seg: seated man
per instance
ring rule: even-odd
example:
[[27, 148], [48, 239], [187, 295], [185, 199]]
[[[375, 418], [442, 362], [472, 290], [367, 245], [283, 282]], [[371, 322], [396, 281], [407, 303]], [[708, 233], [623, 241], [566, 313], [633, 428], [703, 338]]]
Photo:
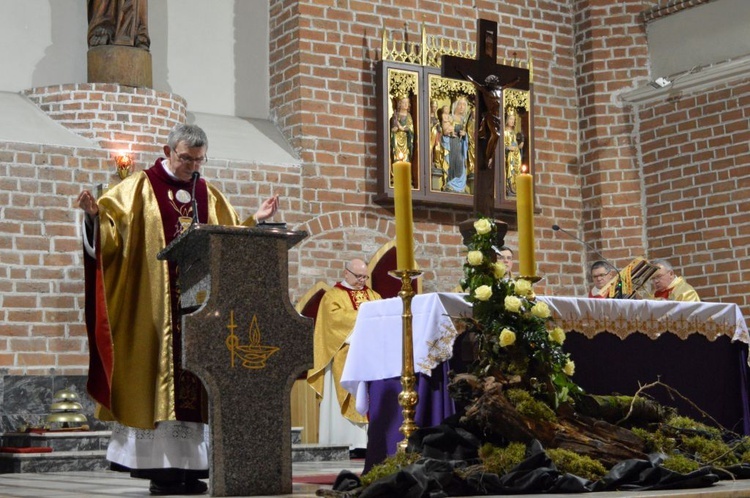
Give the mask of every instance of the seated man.
[[694, 302], [701, 301], [695, 289], [682, 278], [675, 275], [673, 268], [670, 263], [662, 259], [651, 260], [651, 264], [660, 268], [651, 278], [654, 294], [652, 298], [676, 301], [690, 301]]
[[592, 265], [590, 272], [592, 281], [594, 285], [590, 290], [588, 297], [591, 298], [604, 298], [608, 297], [606, 291], [605, 293], [606, 284], [614, 278], [617, 274], [617, 270], [612, 265], [605, 261], [599, 260]]

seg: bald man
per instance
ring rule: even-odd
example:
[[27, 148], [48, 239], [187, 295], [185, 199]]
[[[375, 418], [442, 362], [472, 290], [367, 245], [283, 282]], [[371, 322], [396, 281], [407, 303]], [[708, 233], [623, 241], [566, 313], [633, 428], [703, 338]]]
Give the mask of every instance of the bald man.
[[700, 297], [692, 286], [685, 281], [682, 277], [676, 276], [675, 272], [672, 266], [668, 261], [661, 259], [651, 260], [651, 264], [659, 268], [657, 272], [650, 278], [654, 293], [654, 298], [675, 301], [681, 301], [696, 302], [700, 301]]
[[307, 381], [316, 392], [318, 398], [322, 399], [320, 407], [319, 444], [349, 445], [350, 450], [363, 450], [367, 447], [366, 418], [357, 412], [352, 395], [341, 387], [340, 381], [349, 348], [348, 337], [354, 327], [359, 307], [364, 302], [381, 299], [380, 295], [366, 285], [369, 278], [367, 265], [362, 259], [353, 259], [345, 264], [343, 270], [343, 279], [325, 294], [321, 300], [315, 324], [314, 339], [314, 368], [308, 372]]

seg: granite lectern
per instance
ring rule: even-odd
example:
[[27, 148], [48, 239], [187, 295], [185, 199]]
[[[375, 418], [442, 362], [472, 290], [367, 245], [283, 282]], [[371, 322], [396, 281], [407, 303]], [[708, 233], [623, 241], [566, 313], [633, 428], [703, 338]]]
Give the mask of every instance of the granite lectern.
[[274, 228], [256, 228], [194, 224], [160, 253], [158, 258], [177, 262], [183, 312], [183, 365], [201, 379], [209, 395], [210, 455], [210, 492], [212, 496], [239, 496], [292, 494], [292, 479], [290, 392], [294, 381], [301, 373], [313, 366], [313, 322], [297, 313], [288, 299], [288, 250], [306, 236], [305, 232]]

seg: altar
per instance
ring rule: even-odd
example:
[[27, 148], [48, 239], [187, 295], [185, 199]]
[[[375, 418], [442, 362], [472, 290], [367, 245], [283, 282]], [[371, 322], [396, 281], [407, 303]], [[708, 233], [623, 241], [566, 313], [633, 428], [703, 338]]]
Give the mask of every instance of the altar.
[[[691, 400], [723, 426], [740, 433], [750, 434], [750, 410], [748, 400], [747, 349], [750, 339], [744, 317], [736, 304], [633, 300], [617, 300], [538, 296], [549, 306], [556, 323], [569, 333], [564, 348], [577, 365], [573, 380], [588, 392], [596, 394], [634, 394], [640, 385], [660, 380]], [[366, 470], [395, 452], [397, 442], [404, 438], [398, 431], [403, 419], [396, 397], [400, 391], [402, 324], [402, 302], [399, 297], [362, 304], [350, 340], [350, 349], [342, 377], [342, 386], [355, 395], [358, 412], [370, 414]], [[414, 296], [412, 303], [414, 362], [419, 400], [414, 420], [419, 427], [435, 425], [456, 411], [446, 391], [448, 370], [457, 366], [454, 351], [459, 333], [452, 318], [471, 315], [471, 307], [459, 293], [432, 293]], [[673, 404], [691, 416], [697, 416], [694, 407], [678, 397], [673, 401], [666, 391], [652, 394], [659, 400]]]

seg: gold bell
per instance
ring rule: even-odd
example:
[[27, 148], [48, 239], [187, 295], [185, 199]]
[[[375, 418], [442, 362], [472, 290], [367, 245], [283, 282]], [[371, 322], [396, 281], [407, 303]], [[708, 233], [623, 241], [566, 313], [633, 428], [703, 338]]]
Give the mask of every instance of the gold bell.
[[78, 397], [76, 393], [68, 389], [64, 389], [55, 393], [53, 402], [50, 407], [51, 412], [46, 418], [47, 424], [58, 424], [58, 428], [64, 428], [79, 427], [86, 424], [87, 420], [86, 416], [81, 413], [83, 407], [78, 401]]

